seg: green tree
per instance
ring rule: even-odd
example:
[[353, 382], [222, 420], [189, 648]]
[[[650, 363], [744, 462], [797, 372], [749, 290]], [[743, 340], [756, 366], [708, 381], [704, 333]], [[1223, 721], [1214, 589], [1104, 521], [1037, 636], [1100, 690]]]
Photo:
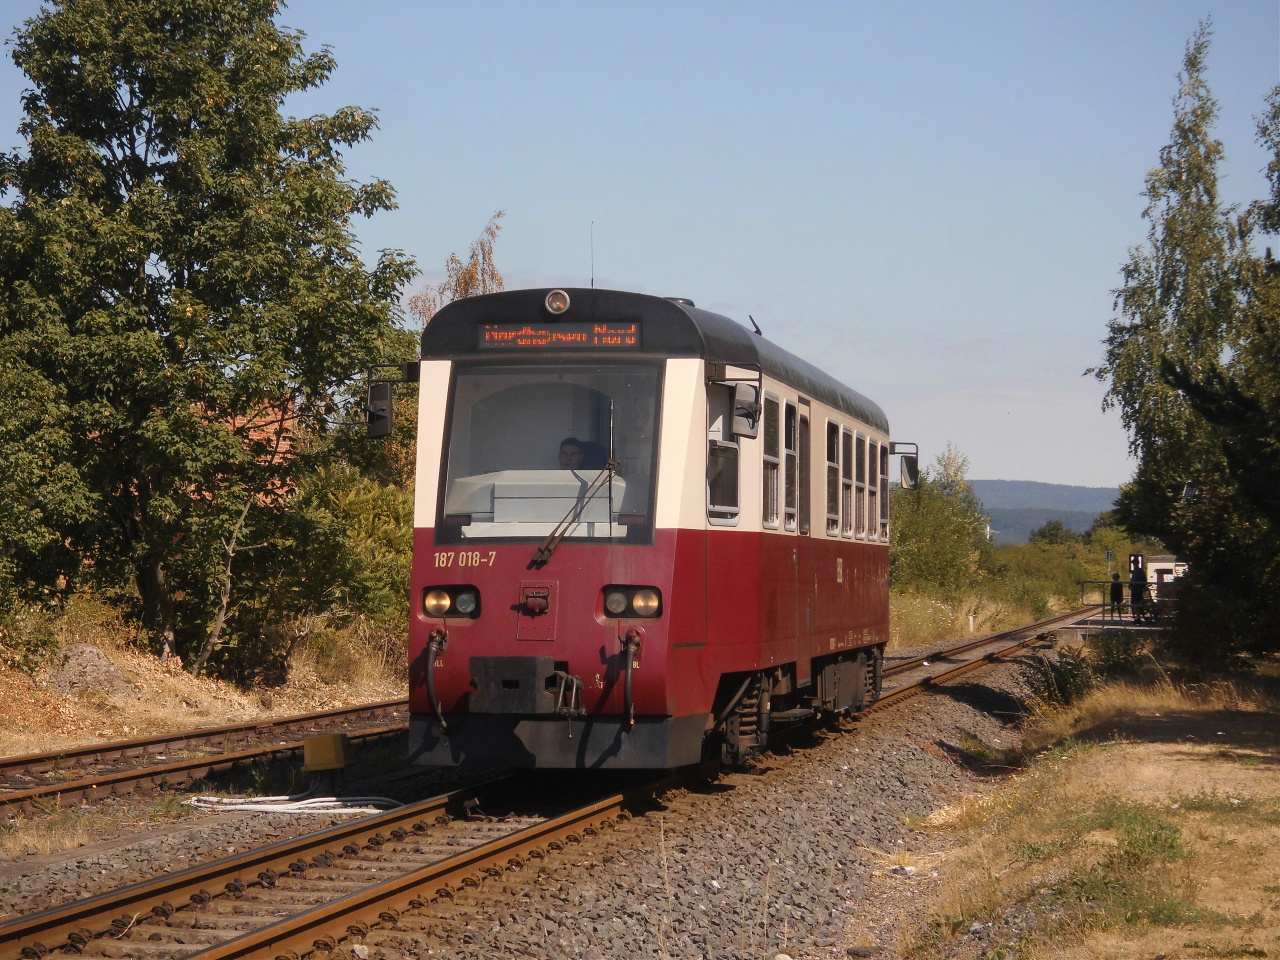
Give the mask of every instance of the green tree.
[[895, 488], [891, 494], [890, 581], [895, 588], [911, 588], [954, 598], [977, 587], [983, 576], [982, 563], [987, 544], [986, 536], [987, 518], [967, 479], [968, 459], [949, 443], [931, 467], [922, 471], [918, 488], [912, 491]]
[[342, 150], [368, 139], [376, 125], [373, 111], [356, 107], [294, 120], [280, 114], [286, 96], [323, 85], [336, 65], [329, 51], [304, 54], [301, 35], [277, 26], [274, 0], [77, 0], [47, 7], [15, 33], [12, 56], [32, 84], [23, 99], [25, 152], [0, 159], [0, 179], [12, 201], [0, 219], [0, 333], [16, 364], [57, 389], [49, 399], [87, 509], [63, 537], [89, 565], [80, 572], [101, 580], [131, 579], [138, 589], [142, 616], [163, 651], [176, 646], [205, 663], [234, 607], [233, 576], [238, 555], [251, 548], [299, 470], [298, 432], [334, 414], [338, 388], [380, 357], [398, 316], [398, 291], [414, 273], [411, 261], [388, 250], [368, 269], [359, 256], [350, 221], [394, 207], [392, 190], [384, 180], [361, 185], [346, 180]]
[[[312, 432], [305, 437], [306, 458], [317, 467], [301, 479], [282, 504], [282, 522], [271, 540], [247, 559], [245, 576], [264, 586], [240, 610], [237, 625], [242, 648], [262, 641], [266, 646], [252, 655], [251, 676], [264, 664], [277, 664], [288, 655], [288, 644], [319, 620], [351, 625], [372, 623], [388, 644], [392, 633], [403, 633], [408, 614], [408, 586], [411, 565], [418, 392], [414, 384], [396, 390], [393, 436], [381, 441], [369, 441], [363, 423], [349, 417], [330, 433]], [[457, 298], [500, 290], [503, 283], [494, 263], [493, 249], [499, 230], [500, 211], [486, 226], [464, 263], [454, 254], [446, 266], [447, 280], [409, 301], [412, 314], [422, 323], [429, 322], [435, 308]], [[416, 358], [415, 334], [400, 327], [388, 338], [388, 359], [400, 361]], [[358, 383], [349, 392], [350, 408], [358, 407]], [[284, 649], [269, 639], [285, 637]]]
[[[54, 600], [78, 565], [73, 551], [69, 550], [61, 533], [95, 505], [69, 462], [71, 438], [58, 420], [63, 391], [24, 362], [21, 342], [0, 338], [0, 615], [20, 602]], [[0, 208], [0, 222], [6, 213]]]
[[1104, 364], [1092, 372], [1109, 385], [1103, 407], [1117, 407], [1139, 464], [1134, 479], [1121, 490], [1119, 515], [1128, 529], [1162, 538], [1176, 550], [1186, 543], [1177, 521], [1177, 504], [1187, 481], [1222, 471], [1222, 457], [1213, 430], [1164, 371], [1169, 360], [1198, 371], [1214, 363], [1229, 343], [1241, 301], [1240, 267], [1247, 254], [1247, 223], [1220, 202], [1217, 171], [1223, 155], [1222, 144], [1210, 135], [1218, 108], [1204, 77], [1211, 27], [1204, 21], [1187, 47], [1175, 102], [1172, 140], [1160, 151], [1160, 164], [1147, 175], [1144, 193], [1148, 203], [1143, 215], [1150, 225], [1146, 244], [1133, 250], [1122, 271], [1124, 284], [1116, 293], [1117, 318], [1110, 322]]
[[1061, 521], [1055, 520], [1050, 520], [1040, 527], [1030, 532], [1029, 540], [1033, 543], [1038, 543], [1046, 545], [1061, 545], [1080, 542], [1081, 537], [1065, 527]]
[[[1211, 630], [1226, 634], [1242, 648], [1257, 651], [1280, 649], [1280, 266], [1268, 257], [1245, 259], [1239, 276], [1245, 297], [1227, 348], [1220, 357], [1196, 366], [1171, 357], [1162, 366], [1165, 378], [1185, 395], [1189, 404], [1212, 427], [1226, 471], [1197, 477], [1200, 493], [1179, 509], [1179, 520], [1186, 533], [1186, 554], [1194, 563], [1184, 606], [1183, 633], [1189, 637]], [[1267, 172], [1271, 185], [1271, 197], [1252, 206], [1254, 221], [1268, 233], [1280, 232], [1280, 90], [1277, 86], [1267, 98], [1267, 110], [1259, 121], [1259, 138], [1272, 154]]]
[[1204, 78], [1209, 31], [1203, 23], [1188, 46], [1175, 109], [1174, 136], [1147, 182], [1149, 246], [1132, 254], [1117, 301], [1123, 318], [1112, 322], [1105, 363], [1097, 375], [1112, 380], [1107, 399], [1119, 407], [1139, 463], [1134, 479], [1122, 489], [1118, 513], [1128, 530], [1158, 537], [1190, 563], [1190, 574], [1180, 594], [1179, 635], [1196, 652], [1211, 656], [1232, 649], [1280, 649], [1280, 279], [1273, 265], [1254, 256], [1250, 247], [1254, 220], [1267, 230], [1280, 229], [1280, 88], [1271, 93], [1259, 136], [1274, 156], [1268, 168], [1273, 195], [1243, 216], [1218, 202], [1216, 171], [1223, 147], [1209, 135], [1216, 108]]

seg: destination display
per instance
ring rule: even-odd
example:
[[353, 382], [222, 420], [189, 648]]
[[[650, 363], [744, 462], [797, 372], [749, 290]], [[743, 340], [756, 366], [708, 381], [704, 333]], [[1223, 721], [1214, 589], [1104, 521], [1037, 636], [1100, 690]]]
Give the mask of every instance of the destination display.
[[611, 323], [607, 322], [560, 322], [552, 324], [480, 324], [478, 332], [478, 349], [524, 349], [532, 351], [580, 350], [617, 350], [636, 349], [640, 348], [639, 325], [634, 322]]

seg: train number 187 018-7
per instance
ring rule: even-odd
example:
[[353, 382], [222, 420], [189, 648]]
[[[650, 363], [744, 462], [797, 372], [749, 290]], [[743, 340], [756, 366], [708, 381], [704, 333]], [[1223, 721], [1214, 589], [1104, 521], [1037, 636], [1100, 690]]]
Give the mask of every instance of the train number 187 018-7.
[[496, 551], [465, 551], [440, 551], [435, 553], [435, 564], [436, 568], [457, 566], [461, 567], [472, 566], [491, 566], [494, 562], [496, 555]]

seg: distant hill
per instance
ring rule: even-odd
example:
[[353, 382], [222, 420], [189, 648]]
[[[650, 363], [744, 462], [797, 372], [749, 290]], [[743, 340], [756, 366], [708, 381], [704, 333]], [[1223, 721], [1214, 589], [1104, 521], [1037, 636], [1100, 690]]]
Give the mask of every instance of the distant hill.
[[971, 480], [971, 484], [976, 495], [989, 509], [1002, 508], [1035, 508], [1092, 512], [1096, 515], [1112, 508], [1119, 493], [1119, 488], [1077, 486], [1027, 481], [997, 480]]
[[1031, 532], [1051, 520], [1058, 520], [1067, 528], [1079, 533], [1086, 531], [1098, 515], [1112, 508], [1119, 492], [1118, 488], [1099, 488], [1025, 481], [995, 480], [972, 480], [971, 485], [990, 517], [995, 542], [999, 544], [1022, 543], [1027, 541]]
[[1034, 508], [987, 509], [990, 519], [994, 542], [998, 544], [1026, 543], [1032, 531], [1041, 527], [1050, 520], [1058, 520], [1068, 529], [1081, 534], [1090, 528], [1097, 514], [1085, 511], [1069, 511]]

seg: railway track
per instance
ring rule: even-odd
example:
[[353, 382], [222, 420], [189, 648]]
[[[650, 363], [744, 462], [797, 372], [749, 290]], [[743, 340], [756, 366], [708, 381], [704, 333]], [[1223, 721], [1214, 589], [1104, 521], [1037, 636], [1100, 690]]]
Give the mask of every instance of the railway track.
[[[269, 757], [301, 751], [300, 734], [314, 734], [337, 729], [347, 732], [356, 743], [401, 732], [408, 728], [404, 722], [385, 724], [406, 717], [408, 708], [406, 699], [256, 722], [197, 729], [176, 733], [0, 759], [0, 816], [34, 812], [53, 803], [91, 802], [109, 796], [121, 796], [180, 786]], [[895, 676], [929, 663], [943, 661], [996, 642], [1013, 634], [1031, 634], [1080, 617], [1079, 611], [1042, 620], [1017, 629], [937, 649], [926, 655], [886, 664], [885, 676]], [[168, 759], [173, 752], [191, 753], [181, 759]], [[286, 736], [293, 739], [263, 741]]]
[[891, 657], [886, 657], [885, 676], [895, 675], [937, 662], [943, 662], [956, 656], [991, 644], [1026, 636], [1035, 636], [1058, 627], [1073, 623], [1083, 618], [1094, 607], [1086, 607], [1065, 613], [1042, 619], [1008, 631], [987, 635], [957, 644], [939, 647], [929, 653], [907, 659], [898, 660]]
[[107, 796], [151, 791], [198, 781], [216, 772], [224, 772], [265, 757], [301, 751], [301, 736], [336, 731], [346, 732], [355, 743], [395, 734], [407, 730], [408, 700], [397, 700], [241, 724], [196, 729], [182, 732], [0, 759], [0, 816], [33, 812], [52, 803], [92, 801]]
[[[668, 790], [713, 775], [719, 765], [707, 764], [669, 778], [630, 787], [607, 796], [563, 797], [566, 809], [539, 810], [527, 805], [530, 792], [518, 774], [146, 881], [0, 924], [0, 957], [43, 957], [56, 950], [101, 957], [293, 957], [333, 951], [344, 940], [373, 944], [402, 935], [444, 938], [529, 879], [540, 862], [575, 844], [616, 828]], [[936, 668], [930, 656], [896, 664], [891, 674], [902, 680], [885, 688], [876, 706], [880, 709], [1023, 649], [1085, 614], [1079, 611], [940, 651], [943, 660], [970, 653], [963, 661]], [[501, 890], [489, 894], [479, 888], [489, 879], [501, 880]]]
[[[1020, 652], [1028, 646], [1044, 640], [1058, 628], [1069, 625], [1089, 615], [1090, 607], [1055, 616], [1002, 633], [989, 636], [909, 660], [886, 669], [886, 676], [901, 676], [915, 674], [900, 684], [885, 688], [876, 702], [871, 706], [872, 710], [885, 709], [907, 698], [923, 692], [932, 686], [946, 683], [1003, 657]], [[946, 666], [947, 661], [962, 653], [970, 654], [963, 661]], [[932, 667], [927, 671], [921, 670], [925, 666]]]
[[[405, 699], [243, 724], [221, 726], [16, 757], [0, 759], [0, 815], [34, 812], [50, 803], [89, 802], [108, 796], [120, 796], [179, 786], [271, 756], [296, 752], [303, 747], [298, 739], [261, 743], [264, 738], [320, 733], [337, 728], [349, 733], [355, 743], [404, 731], [402, 722], [362, 730], [357, 727], [405, 717], [408, 708]], [[1033, 633], [1079, 617], [1078, 611], [1038, 621], [1014, 631], [978, 638], [885, 666], [885, 676], [893, 676], [988, 645], [1013, 633]], [[196, 754], [172, 761], [167, 755], [178, 751]], [[258, 747], [245, 746], [256, 739]]]

